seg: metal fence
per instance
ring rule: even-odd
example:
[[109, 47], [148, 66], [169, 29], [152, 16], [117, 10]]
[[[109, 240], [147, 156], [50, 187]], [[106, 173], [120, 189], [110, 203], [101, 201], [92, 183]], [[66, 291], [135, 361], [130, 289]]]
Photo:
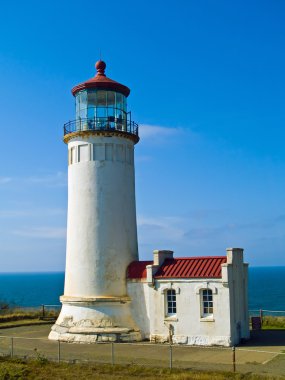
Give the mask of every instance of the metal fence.
[[32, 338], [2, 335], [0, 338], [0, 356], [12, 357], [31, 358], [40, 361], [62, 361], [72, 363], [81, 362], [128, 365], [138, 365], [142, 366], [171, 368], [209, 370], [218, 370], [260, 373], [266, 372], [270, 374], [281, 375], [285, 373], [285, 353], [280, 350], [275, 350], [271, 347], [261, 350], [244, 347], [213, 347], [187, 346], [163, 344], [153, 344], [145, 342], [139, 343], [108, 343], [74, 344], [56, 341], [40, 338]]
[[[41, 336], [40, 338], [31, 337], [31, 332], [23, 332], [23, 336], [17, 336], [13, 334], [19, 334], [18, 330], [3, 330], [3, 335], [0, 335], [0, 356], [9, 357], [31, 358], [41, 361], [61, 361], [73, 363], [80, 362], [101, 363], [145, 366], [205, 370], [218, 370], [272, 374], [273, 375], [285, 375], [285, 330], [268, 331], [264, 330], [256, 331], [251, 331], [251, 339], [248, 343], [235, 347], [209, 347], [161, 344], [153, 344], [148, 342], [134, 343], [113, 343], [73, 344], [49, 340]], [[46, 319], [52, 312], [58, 314], [62, 305], [41, 305], [33, 308], [13, 308], [12, 311], [18, 310], [25, 311], [36, 310], [40, 318]], [[273, 315], [281, 316], [285, 315], [285, 311], [277, 311], [258, 309], [260, 310], [250, 310], [251, 315], [262, 317]]]
[[249, 310], [249, 315], [252, 316], [260, 316], [261, 318], [266, 316], [281, 317], [285, 316], [285, 311], [283, 310], [272, 310], [262, 309], [263, 308], [259, 309]]
[[[7, 321], [12, 320], [31, 319], [38, 318], [46, 320], [55, 320], [58, 316], [61, 309], [61, 305], [55, 305], [45, 304], [27, 307], [23, 306], [13, 306], [2, 304], [0, 307], [0, 319], [2, 322], [5, 321], [5, 316], [7, 316]], [[11, 316], [11, 318], [8, 317]]]

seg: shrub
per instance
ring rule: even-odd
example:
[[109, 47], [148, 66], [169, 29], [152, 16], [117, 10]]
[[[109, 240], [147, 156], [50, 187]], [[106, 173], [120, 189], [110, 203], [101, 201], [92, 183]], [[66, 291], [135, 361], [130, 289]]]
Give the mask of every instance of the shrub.
[[262, 326], [266, 328], [266, 327], [270, 328], [276, 328], [285, 329], [285, 317], [280, 316], [264, 316], [262, 320]]

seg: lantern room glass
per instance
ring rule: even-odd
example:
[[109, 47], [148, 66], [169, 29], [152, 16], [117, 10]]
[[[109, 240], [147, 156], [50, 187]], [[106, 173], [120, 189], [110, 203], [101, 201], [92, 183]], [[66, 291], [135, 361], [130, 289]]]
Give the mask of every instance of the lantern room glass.
[[76, 104], [76, 121], [80, 122], [84, 120], [89, 123], [92, 122], [97, 123], [110, 122], [114, 122], [119, 125], [125, 125], [127, 117], [127, 104], [126, 97], [122, 94], [118, 92], [104, 90], [92, 89], [90, 90], [84, 90], [77, 93], [75, 98]]

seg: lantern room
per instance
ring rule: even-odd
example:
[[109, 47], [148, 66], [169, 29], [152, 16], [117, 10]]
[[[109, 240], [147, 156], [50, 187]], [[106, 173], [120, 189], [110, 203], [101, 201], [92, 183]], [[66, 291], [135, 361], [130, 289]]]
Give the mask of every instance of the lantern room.
[[139, 140], [138, 135], [138, 125], [131, 120], [131, 114], [127, 109], [127, 98], [130, 92], [129, 88], [105, 76], [105, 74], [106, 63], [100, 60], [95, 65], [97, 72], [94, 77], [76, 86], [71, 90], [75, 98], [75, 120], [67, 122], [64, 126], [65, 141], [68, 134], [83, 131], [108, 131], [121, 132], [137, 136], [135, 137], [136, 142]]
[[76, 106], [76, 119], [79, 120], [89, 119], [90, 120], [98, 119], [98, 122], [104, 123], [105, 120], [111, 121], [113, 122], [120, 119], [122, 123], [122, 121], [127, 119], [127, 114], [126, 97], [122, 94], [118, 92], [106, 90], [92, 89], [87, 89], [78, 92], [75, 96]]

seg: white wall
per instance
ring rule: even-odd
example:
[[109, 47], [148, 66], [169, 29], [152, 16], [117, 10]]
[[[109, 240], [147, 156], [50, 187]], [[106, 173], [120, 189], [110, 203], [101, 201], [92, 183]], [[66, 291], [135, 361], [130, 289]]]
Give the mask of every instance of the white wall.
[[131, 316], [130, 305], [126, 285], [126, 269], [131, 262], [138, 259], [134, 167], [134, 142], [128, 138], [115, 136], [109, 133], [110, 137], [94, 135], [87, 132], [83, 137], [76, 136], [68, 142], [68, 210], [66, 263], [64, 296], [60, 297], [63, 305], [60, 315], [49, 336], [50, 339], [77, 342], [90, 342], [104, 340], [116, 340], [119, 333], [121, 340], [132, 341], [140, 340], [141, 336], [136, 325]]
[[229, 248], [227, 251], [227, 263], [223, 265], [223, 270], [226, 270], [227, 274], [223, 276], [227, 276], [228, 285], [230, 293], [230, 308], [231, 328], [232, 344], [238, 344], [241, 339], [248, 339], [250, 335], [249, 326], [248, 303], [248, 264], [243, 263], [243, 249], [233, 249]]
[[[66, 256], [65, 289], [64, 296], [126, 296], [126, 268], [131, 261], [138, 259], [134, 172], [133, 157], [134, 144], [131, 140], [119, 137], [108, 137], [90, 136], [86, 138], [77, 138], [69, 142], [68, 195], [67, 249]], [[80, 162], [71, 163], [71, 148], [73, 152], [73, 159]]]
[[[239, 343], [241, 338], [249, 339], [249, 329], [247, 291], [247, 264], [243, 264], [243, 251], [238, 249], [227, 249], [227, 263], [222, 265], [222, 278], [216, 279], [156, 279], [152, 287], [152, 281], [142, 280], [128, 280], [128, 294], [132, 300], [131, 305], [133, 316], [144, 337], [159, 342], [166, 342], [169, 338], [169, 325], [172, 325], [173, 342], [192, 345], [217, 345], [230, 346]], [[201, 290], [211, 288], [213, 295], [213, 317], [201, 318]], [[171, 288], [176, 290], [177, 314], [171, 317], [166, 317], [166, 305], [165, 292]]]
[[[231, 336], [229, 302], [229, 292], [228, 288], [224, 287], [221, 280], [204, 282], [204, 280], [178, 280], [168, 281], [156, 280], [153, 288], [149, 286], [146, 282], [128, 282], [128, 292], [132, 300], [131, 307], [133, 311], [133, 316], [143, 335], [152, 339], [150, 340], [163, 342], [168, 340], [169, 332], [169, 325], [173, 325], [173, 343], [179, 343], [201, 345], [231, 345]], [[213, 318], [202, 318], [200, 304], [200, 288], [213, 288], [214, 310]], [[177, 314], [175, 317], [167, 317], [165, 307], [166, 303], [165, 296], [166, 289], [174, 288], [176, 290]]]

